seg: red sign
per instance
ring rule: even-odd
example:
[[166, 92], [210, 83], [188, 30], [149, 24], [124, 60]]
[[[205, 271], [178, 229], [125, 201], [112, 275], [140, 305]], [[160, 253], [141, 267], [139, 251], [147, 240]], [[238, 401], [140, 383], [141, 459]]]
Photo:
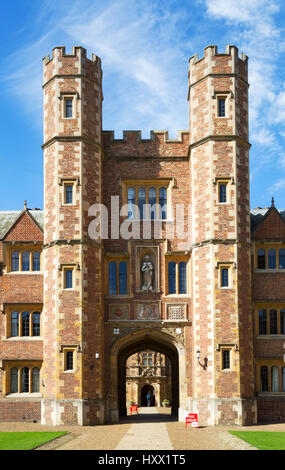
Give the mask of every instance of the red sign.
[[187, 417], [185, 419], [185, 426], [187, 429], [187, 424], [191, 424], [192, 427], [198, 427], [198, 414], [196, 413], [189, 413]]

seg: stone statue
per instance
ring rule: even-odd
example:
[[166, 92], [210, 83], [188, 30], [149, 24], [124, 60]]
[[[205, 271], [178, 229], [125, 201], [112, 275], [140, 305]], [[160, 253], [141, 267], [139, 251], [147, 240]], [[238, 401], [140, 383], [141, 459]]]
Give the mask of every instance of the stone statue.
[[143, 260], [141, 268], [143, 281], [142, 284], [142, 290], [152, 290], [153, 288], [152, 283], [153, 285], [153, 266], [149, 256], [147, 255], [146, 255]]

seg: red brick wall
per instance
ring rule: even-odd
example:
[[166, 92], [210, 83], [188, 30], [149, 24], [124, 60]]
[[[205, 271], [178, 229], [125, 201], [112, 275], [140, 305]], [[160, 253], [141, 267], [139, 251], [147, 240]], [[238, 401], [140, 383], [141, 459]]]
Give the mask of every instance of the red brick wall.
[[43, 242], [43, 234], [42, 232], [35, 223], [35, 222], [31, 220], [30, 216], [25, 212], [21, 217], [11, 229], [5, 237], [4, 240], [7, 241], [38, 241]]
[[24, 401], [19, 399], [19, 400], [14, 399], [10, 401], [5, 399], [6, 400], [0, 400], [0, 422], [17, 422], [21, 421], [28, 422], [39, 422], [41, 418], [41, 403], [40, 399], [31, 401], [27, 400]]

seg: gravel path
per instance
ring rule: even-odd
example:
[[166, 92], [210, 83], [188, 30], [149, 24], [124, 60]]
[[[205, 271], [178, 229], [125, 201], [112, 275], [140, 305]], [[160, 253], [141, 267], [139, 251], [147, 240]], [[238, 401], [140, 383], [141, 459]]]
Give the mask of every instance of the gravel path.
[[0, 431], [65, 431], [69, 431], [68, 435], [57, 439], [38, 448], [37, 450], [49, 450], [53, 449], [62, 450], [161, 450], [256, 450], [247, 443], [227, 433], [231, 430], [256, 431], [274, 431], [285, 432], [285, 423], [268, 425], [248, 426], [249, 427], [229, 426], [204, 427], [198, 429], [189, 427], [185, 430], [185, 424], [173, 420], [168, 409], [140, 409], [140, 414], [126, 417], [119, 424], [96, 426], [60, 426], [56, 427], [43, 425], [35, 423], [0, 423]]

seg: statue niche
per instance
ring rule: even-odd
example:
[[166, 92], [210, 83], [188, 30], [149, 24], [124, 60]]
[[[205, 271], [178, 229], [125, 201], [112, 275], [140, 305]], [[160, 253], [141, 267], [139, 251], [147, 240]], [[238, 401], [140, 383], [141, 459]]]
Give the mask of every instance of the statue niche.
[[141, 289], [145, 291], [153, 290], [153, 289], [154, 267], [151, 261], [151, 260], [150, 256], [146, 255], [145, 255], [142, 262], [141, 266], [142, 278], [142, 282]]

